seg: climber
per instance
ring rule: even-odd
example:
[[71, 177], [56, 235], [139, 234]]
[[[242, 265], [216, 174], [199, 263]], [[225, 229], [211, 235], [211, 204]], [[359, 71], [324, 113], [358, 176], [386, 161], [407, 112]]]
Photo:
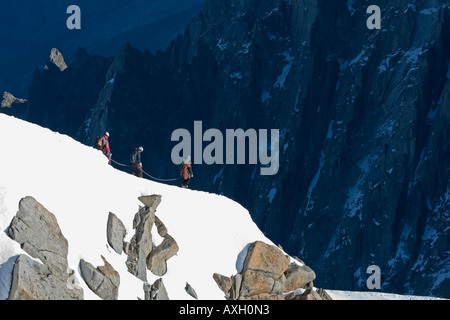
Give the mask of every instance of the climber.
[[141, 153], [143, 152], [143, 148], [142, 146], [140, 147], [135, 149], [135, 151], [131, 154], [130, 159], [131, 164], [132, 162], [132, 175], [135, 175], [136, 171], [138, 172], [138, 176], [142, 178], [143, 174], [142, 164], [141, 159]]
[[112, 154], [110, 150], [109, 141], [109, 132], [105, 132], [104, 136], [101, 139], [101, 150], [108, 158], [110, 164], [111, 162], [111, 160]]
[[190, 181], [193, 177], [194, 176], [193, 173], [191, 163], [191, 158], [189, 155], [185, 160], [184, 159], [180, 165], [179, 170], [182, 180], [182, 188], [187, 188]]

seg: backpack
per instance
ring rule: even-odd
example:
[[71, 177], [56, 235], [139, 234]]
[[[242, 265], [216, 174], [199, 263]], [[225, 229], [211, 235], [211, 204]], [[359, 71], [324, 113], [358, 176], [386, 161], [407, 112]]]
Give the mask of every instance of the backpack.
[[137, 154], [136, 154], [137, 152], [136, 151], [134, 152], [130, 155], [130, 161], [133, 165], [136, 161], [136, 158]]
[[97, 136], [94, 143], [94, 148], [99, 149], [97, 150], [102, 150], [103, 148], [102, 138], [101, 136]]
[[[179, 169], [178, 167], [179, 173], [183, 179], [190, 179], [192, 174], [191, 171], [186, 169], [187, 164], [183, 162], [182, 162], [179, 167]], [[184, 171], [188, 170], [187, 171], [187, 172]], [[187, 173], [187, 177], [186, 175]]]

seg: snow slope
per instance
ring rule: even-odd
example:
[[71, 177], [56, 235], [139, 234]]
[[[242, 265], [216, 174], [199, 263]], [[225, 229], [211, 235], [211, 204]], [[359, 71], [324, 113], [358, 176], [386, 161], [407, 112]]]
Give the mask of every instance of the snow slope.
[[[180, 247], [178, 254], [168, 261], [168, 273], [162, 277], [170, 299], [193, 299], [183, 290], [187, 282], [192, 285], [200, 299], [225, 299], [212, 276], [215, 272], [229, 276], [239, 272], [249, 244], [257, 240], [272, 244], [254, 224], [247, 210], [238, 204], [222, 196], [170, 186], [135, 177], [108, 165], [106, 157], [99, 151], [81, 144], [69, 137], [0, 113], [0, 230], [0, 280], [0, 299], [6, 299], [9, 291], [14, 257], [23, 252], [17, 243], [9, 238], [5, 232], [17, 210], [20, 199], [28, 195], [32, 196], [56, 216], [61, 229], [69, 244], [68, 262], [70, 268], [76, 271], [76, 278], [84, 291], [85, 299], [99, 299], [85, 284], [80, 275], [78, 265], [81, 258], [97, 266], [103, 265], [101, 254], [120, 274], [119, 299], [129, 299], [144, 298], [143, 283], [126, 270], [126, 254], [116, 254], [107, 244], [106, 229], [108, 215], [110, 211], [118, 216], [127, 228], [126, 242], [130, 240], [134, 233], [132, 226], [133, 217], [142, 203], [137, 198], [142, 195], [161, 194], [162, 201], [156, 213]], [[148, 271], [148, 282], [152, 283], [158, 278]], [[153, 231], [153, 240], [157, 245], [162, 239]], [[147, 148], [146, 153], [152, 152]]]
[[[142, 195], [161, 194], [163, 199], [156, 213], [166, 226], [170, 235], [177, 241], [179, 248], [177, 255], [168, 260], [168, 272], [162, 277], [171, 300], [188, 300], [193, 299], [184, 289], [187, 281], [195, 290], [199, 299], [221, 300], [225, 297], [213, 279], [213, 272], [229, 276], [240, 272], [249, 244], [257, 240], [273, 244], [269, 239], [265, 237], [252, 220], [247, 210], [237, 203], [222, 196], [170, 186], [135, 177], [108, 165], [106, 157], [98, 151], [81, 144], [69, 137], [0, 113], [0, 300], [8, 297], [13, 266], [18, 254], [26, 254], [17, 243], [7, 236], [6, 231], [17, 210], [20, 199], [28, 195], [32, 196], [56, 216], [61, 229], [69, 244], [68, 262], [70, 268], [76, 271], [76, 280], [83, 289], [85, 299], [95, 300], [99, 299], [86, 285], [80, 275], [78, 268], [79, 260], [83, 259], [97, 266], [103, 265], [102, 254], [120, 275], [119, 299], [133, 300], [144, 297], [143, 282], [128, 272], [125, 263], [127, 257], [123, 252], [120, 256], [107, 245], [106, 226], [109, 212], [116, 214], [126, 226], [127, 232], [125, 240], [129, 241], [133, 235], [132, 221], [141, 203], [137, 198]], [[430, 299], [425, 297], [402, 296], [368, 292], [327, 291], [334, 300], [387, 299]], [[162, 242], [154, 227], [152, 231], [155, 244]], [[152, 283], [159, 278], [147, 271], [148, 282]], [[150, 148], [146, 148], [146, 153], [151, 153]]]

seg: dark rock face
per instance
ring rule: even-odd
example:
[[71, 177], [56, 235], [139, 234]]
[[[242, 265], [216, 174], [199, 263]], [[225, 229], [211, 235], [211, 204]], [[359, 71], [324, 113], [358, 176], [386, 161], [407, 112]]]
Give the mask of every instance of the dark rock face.
[[42, 70], [36, 70], [33, 76], [33, 82], [29, 92], [28, 117], [24, 119], [61, 133], [74, 137], [80, 126], [82, 125], [86, 115], [97, 101], [98, 95], [105, 82], [106, 73], [113, 59], [90, 55], [86, 50], [79, 48], [76, 55], [74, 62], [66, 68], [61, 53], [56, 54], [52, 51], [51, 59]]
[[194, 15], [198, 13], [204, 0], [154, 0], [150, 2], [146, 0], [116, 1], [113, 6], [109, 0], [99, 0], [94, 2], [86, 0], [80, 0], [76, 3], [81, 9], [81, 30], [69, 30], [66, 26], [66, 22], [70, 15], [65, 13], [71, 2], [56, 2], [38, 3], [28, 2], [0, 3], [0, 11], [7, 13], [0, 22], [1, 33], [4, 44], [3, 49], [0, 53], [0, 92], [7, 91], [17, 96], [26, 97], [34, 68], [42, 63], [51, 48], [56, 46], [63, 54], [69, 64], [73, 62], [78, 46], [85, 48], [90, 52], [110, 57], [116, 55], [123, 43], [128, 42], [139, 48], [144, 48], [154, 51], [164, 49], [177, 33], [181, 33]]
[[365, 289], [365, 270], [371, 264], [379, 265], [383, 273], [383, 289], [403, 293], [446, 295], [450, 282], [440, 277], [439, 271], [448, 269], [448, 238], [444, 230], [448, 229], [449, 163], [449, 99], [448, 65], [450, 50], [447, 40], [450, 30], [449, 7], [440, 1], [432, 8], [402, 0], [393, 7], [386, 1], [381, 3], [383, 22], [381, 30], [368, 30], [366, 8], [359, 4], [342, 1], [253, 1], [237, 2], [209, 1], [180, 38], [165, 51], [154, 55], [125, 46], [110, 69], [110, 80], [114, 79], [113, 87], [105, 86], [87, 127], [88, 140], [108, 127], [112, 133], [111, 145], [125, 162], [131, 147], [128, 141], [151, 145], [152, 157], [144, 161], [160, 176], [174, 176], [174, 169], [170, 161], [170, 135], [177, 127], [192, 130], [194, 120], [201, 120], [204, 128], [244, 128], [280, 128], [280, 168], [277, 176], [260, 176], [257, 167], [249, 165], [229, 166], [214, 165], [198, 167], [192, 187], [224, 194], [241, 203], [249, 209], [260, 228], [289, 252], [303, 257], [315, 271], [322, 287], [346, 289]]
[[375, 264], [382, 270], [382, 290], [400, 293], [448, 297], [450, 281], [446, 275], [450, 264], [448, 230], [449, 226], [450, 86], [449, 76], [450, 50], [450, 11], [445, 1], [434, 1], [433, 5], [402, 0], [395, 2], [379, 1], [383, 19], [380, 31], [366, 28], [366, 6], [356, 1], [256, 1], [232, 1], [210, 0], [188, 27], [165, 51], [154, 54], [125, 45], [112, 63], [94, 107], [77, 133], [77, 138], [90, 145], [96, 136], [108, 129], [113, 157], [124, 164], [135, 146], [142, 145], [152, 152], [150, 156], [143, 155], [143, 163], [154, 176], [171, 178], [177, 174], [176, 167], [171, 161], [171, 134], [175, 129], [184, 128], [193, 133], [194, 120], [202, 121], [203, 129], [280, 129], [279, 172], [273, 176], [259, 175], [259, 165], [198, 165], [194, 164], [195, 179], [189, 184], [192, 188], [224, 194], [248, 208], [256, 222], [266, 235], [292, 255], [300, 255], [317, 274], [317, 284], [323, 288], [350, 290], [366, 289], [366, 267]]

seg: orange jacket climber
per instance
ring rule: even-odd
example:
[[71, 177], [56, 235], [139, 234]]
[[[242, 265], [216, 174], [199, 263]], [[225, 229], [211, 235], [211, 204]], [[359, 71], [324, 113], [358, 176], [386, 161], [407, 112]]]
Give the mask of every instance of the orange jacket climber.
[[188, 156], [187, 159], [183, 160], [183, 161], [180, 166], [180, 173], [182, 180], [182, 187], [186, 189], [190, 181], [193, 177], [194, 176], [193, 173], [190, 158], [190, 156]]

